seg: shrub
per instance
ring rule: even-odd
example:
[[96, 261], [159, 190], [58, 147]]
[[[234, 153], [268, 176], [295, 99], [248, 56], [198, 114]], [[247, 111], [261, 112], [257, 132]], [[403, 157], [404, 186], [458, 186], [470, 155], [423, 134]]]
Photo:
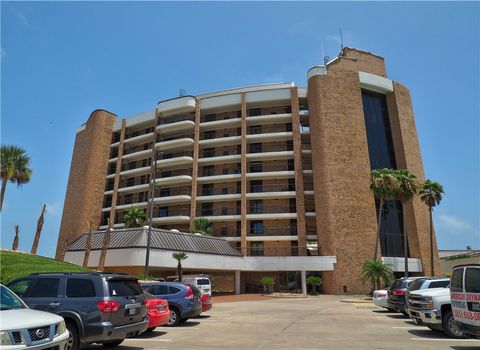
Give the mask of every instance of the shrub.
[[267, 288], [268, 293], [272, 293], [274, 284], [275, 284], [275, 280], [274, 277], [269, 276], [265, 276], [260, 279], [260, 283]]
[[311, 285], [312, 286], [311, 293], [315, 295], [317, 294], [317, 287], [322, 285], [323, 283], [322, 279], [320, 277], [311, 275], [313, 276], [311, 276], [307, 277], [306, 281], [307, 285]]

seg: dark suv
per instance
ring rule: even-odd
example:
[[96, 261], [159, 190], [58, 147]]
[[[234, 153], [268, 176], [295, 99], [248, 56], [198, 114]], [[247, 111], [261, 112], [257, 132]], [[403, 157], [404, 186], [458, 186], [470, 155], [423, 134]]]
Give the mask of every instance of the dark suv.
[[387, 290], [388, 296], [387, 302], [388, 308], [402, 313], [408, 317], [408, 314], [406, 308], [406, 302], [405, 293], [410, 285], [420, 277], [405, 277], [394, 280], [391, 285]]
[[105, 346], [118, 346], [126, 337], [139, 334], [145, 331], [148, 325], [146, 314], [145, 297], [136, 277], [124, 274], [94, 273], [38, 273], [11, 281], [7, 286], [21, 298], [30, 308], [57, 314], [64, 318], [71, 335], [69, 347], [74, 350], [92, 343], [101, 343]]

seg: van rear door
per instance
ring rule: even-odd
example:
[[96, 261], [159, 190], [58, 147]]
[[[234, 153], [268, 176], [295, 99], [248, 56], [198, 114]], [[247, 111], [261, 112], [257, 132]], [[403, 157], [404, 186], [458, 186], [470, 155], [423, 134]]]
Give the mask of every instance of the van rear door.
[[115, 326], [119, 326], [143, 321], [146, 310], [145, 297], [137, 279], [132, 276], [113, 276], [111, 277], [106, 277], [108, 288], [108, 301], [116, 302], [115, 307], [118, 306], [116, 311], [111, 312], [111, 323]]
[[480, 328], [480, 266], [462, 266], [454, 269], [452, 274], [451, 283], [451, 303], [454, 317], [456, 321]]

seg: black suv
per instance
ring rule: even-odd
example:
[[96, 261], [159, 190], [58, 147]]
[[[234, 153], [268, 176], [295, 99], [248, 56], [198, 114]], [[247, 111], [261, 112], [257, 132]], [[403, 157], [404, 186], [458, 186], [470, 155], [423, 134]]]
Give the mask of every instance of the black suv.
[[11, 281], [7, 286], [21, 298], [30, 308], [57, 314], [64, 318], [71, 337], [69, 344], [70, 349], [75, 350], [92, 343], [101, 343], [105, 346], [118, 346], [126, 337], [136, 335], [145, 331], [148, 325], [146, 314], [145, 298], [136, 277], [124, 274], [102, 273], [38, 273]]

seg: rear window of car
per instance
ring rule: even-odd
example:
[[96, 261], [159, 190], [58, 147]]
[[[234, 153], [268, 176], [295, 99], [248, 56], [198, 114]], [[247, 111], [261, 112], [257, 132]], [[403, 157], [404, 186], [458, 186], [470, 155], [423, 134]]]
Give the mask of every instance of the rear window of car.
[[143, 292], [140, 286], [137, 281], [127, 280], [116, 280], [114, 281], [109, 281], [108, 284], [109, 288], [110, 296], [131, 296], [143, 294]]
[[210, 283], [209, 279], [203, 278], [201, 279], [197, 279], [197, 285], [209, 285]]
[[148, 289], [149, 293], [153, 294], [154, 295], [166, 295], [170, 294], [169, 286], [165, 285], [154, 285], [149, 287]]
[[443, 281], [432, 281], [429, 286], [429, 288], [443, 288], [448, 286], [450, 282], [451, 281], [445, 280]]
[[181, 289], [176, 287], [171, 286], [169, 287], [170, 289], [170, 294], [175, 294], [181, 291]]
[[407, 284], [406, 280], [396, 279], [392, 284], [390, 288], [392, 290], [405, 288]]
[[33, 286], [33, 288], [29, 288], [29, 293], [28, 297], [58, 297], [58, 292], [60, 280], [59, 278], [38, 278]]
[[454, 270], [451, 277], [451, 281], [450, 288], [451, 292], [463, 292], [463, 279], [462, 281], [463, 273], [463, 268], [459, 268]]
[[70, 278], [67, 280], [66, 291], [66, 296], [74, 298], [89, 297], [95, 297], [96, 294], [94, 285], [92, 281], [88, 279], [82, 278]]
[[468, 268], [466, 269], [465, 278], [465, 291], [468, 293], [480, 293], [480, 269], [478, 268]]

